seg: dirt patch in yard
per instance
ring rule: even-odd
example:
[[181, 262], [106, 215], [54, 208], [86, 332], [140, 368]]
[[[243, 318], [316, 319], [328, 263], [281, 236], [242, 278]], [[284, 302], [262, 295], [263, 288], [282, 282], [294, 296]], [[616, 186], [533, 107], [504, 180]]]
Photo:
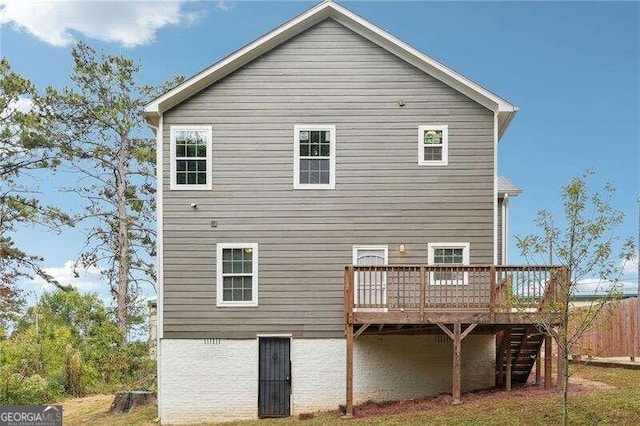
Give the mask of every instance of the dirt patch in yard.
[[[376, 416], [422, 412], [440, 408], [452, 405], [452, 396], [448, 394], [443, 394], [438, 396], [425, 398], [383, 402], [368, 401], [353, 408], [355, 417], [362, 418]], [[491, 389], [471, 392], [463, 394], [461, 398], [464, 405], [478, 405], [494, 401], [510, 399], [517, 400], [529, 400], [547, 397], [555, 393], [555, 389], [547, 390], [532, 383], [515, 388], [510, 392], [500, 389]], [[573, 376], [570, 380], [570, 390], [571, 394], [594, 391], [610, 390], [616, 388], [608, 384]]]
[[604, 391], [617, 389], [616, 387], [606, 383], [587, 379], [575, 376], [574, 377], [570, 377], [569, 381], [570, 385], [570, 389], [582, 389], [583, 391], [600, 390], [604, 390]]
[[383, 415], [401, 414], [416, 412], [426, 411], [446, 405], [451, 405], [452, 399], [450, 395], [439, 395], [439, 396], [427, 398], [380, 402], [368, 401], [358, 406], [354, 407], [354, 416], [359, 418]]

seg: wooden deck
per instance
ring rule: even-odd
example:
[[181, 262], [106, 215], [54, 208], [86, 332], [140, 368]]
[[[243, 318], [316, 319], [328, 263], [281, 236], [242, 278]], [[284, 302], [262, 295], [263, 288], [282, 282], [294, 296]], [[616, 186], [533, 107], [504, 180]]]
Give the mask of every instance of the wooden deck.
[[531, 323], [531, 316], [544, 311], [544, 305], [559, 301], [558, 280], [564, 269], [556, 266], [507, 266], [485, 265], [457, 266], [390, 265], [386, 266], [346, 266], [344, 277], [344, 302], [345, 324], [404, 324], [447, 323], [509, 324]]
[[[460, 403], [460, 381], [461, 341], [470, 334], [491, 334], [496, 336], [496, 383], [510, 389], [512, 382], [525, 381], [537, 359], [537, 378], [540, 374], [540, 346], [550, 347], [550, 338], [543, 336], [535, 326], [543, 316], [549, 318], [549, 306], [561, 301], [561, 286], [568, 276], [566, 268], [555, 266], [512, 266], [484, 265], [450, 266], [413, 265], [362, 266], [345, 266], [344, 279], [344, 312], [347, 347], [347, 383], [346, 416], [353, 414], [353, 341], [363, 334], [442, 334], [450, 337], [453, 345], [453, 402]], [[545, 387], [551, 382], [551, 365], [548, 357], [545, 361]]]

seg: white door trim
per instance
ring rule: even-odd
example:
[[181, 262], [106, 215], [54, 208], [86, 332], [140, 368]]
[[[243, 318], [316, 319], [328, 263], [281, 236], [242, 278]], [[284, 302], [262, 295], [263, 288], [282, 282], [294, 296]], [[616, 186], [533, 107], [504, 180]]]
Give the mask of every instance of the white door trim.
[[[388, 245], [354, 245], [352, 251], [352, 259], [353, 265], [358, 265], [358, 254], [360, 250], [379, 250], [383, 252], [384, 261], [384, 265], [388, 265]], [[387, 302], [387, 277], [386, 273], [383, 273], [382, 278], [381, 286], [382, 296], [381, 294], [382, 304], [386, 306]], [[354, 308], [354, 311], [365, 312], [387, 312], [389, 308], [386, 307], [382, 308]], [[354, 303], [357, 303], [358, 299], [358, 292], [357, 288], [358, 284], [358, 276], [356, 272], [354, 275]]]

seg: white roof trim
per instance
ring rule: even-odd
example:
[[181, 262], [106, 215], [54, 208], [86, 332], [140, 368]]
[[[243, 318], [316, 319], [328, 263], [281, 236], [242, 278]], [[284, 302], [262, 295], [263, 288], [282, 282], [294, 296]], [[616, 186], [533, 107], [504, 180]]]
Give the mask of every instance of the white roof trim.
[[464, 94], [489, 109], [499, 113], [499, 136], [505, 131], [513, 116], [518, 111], [517, 107], [428, 56], [338, 4], [326, 0], [211, 66], [205, 69], [176, 87], [161, 95], [145, 106], [144, 113], [150, 119], [161, 114], [168, 109], [176, 105], [280, 44], [327, 18], [332, 18], [359, 34]]
[[503, 196], [506, 194], [510, 196], [516, 196], [522, 193], [524, 191], [512, 183], [506, 177], [502, 176], [498, 176], [498, 192], [499, 196]]

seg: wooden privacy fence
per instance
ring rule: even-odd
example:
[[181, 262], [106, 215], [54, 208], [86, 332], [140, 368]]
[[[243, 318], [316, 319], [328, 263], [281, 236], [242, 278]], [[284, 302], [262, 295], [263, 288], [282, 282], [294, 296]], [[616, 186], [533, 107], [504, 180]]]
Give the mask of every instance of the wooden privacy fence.
[[[637, 309], [637, 298], [629, 298], [607, 303], [594, 321], [593, 325], [582, 334], [572, 349], [572, 355], [581, 355], [593, 357], [638, 357], [638, 344], [636, 331], [638, 310]], [[581, 323], [582, 313], [587, 311], [589, 307], [575, 307], [572, 311], [569, 327], [569, 336], [574, 335], [576, 328]]]

